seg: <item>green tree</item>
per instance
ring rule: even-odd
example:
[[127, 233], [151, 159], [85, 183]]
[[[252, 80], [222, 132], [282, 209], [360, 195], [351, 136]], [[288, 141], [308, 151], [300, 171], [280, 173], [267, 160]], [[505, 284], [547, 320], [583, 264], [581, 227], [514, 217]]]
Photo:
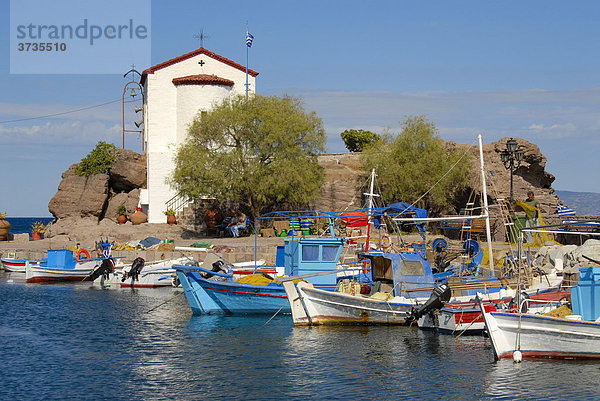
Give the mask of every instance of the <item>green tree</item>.
[[397, 201], [412, 203], [427, 193], [418, 205], [427, 209], [432, 213], [438, 213], [452, 206], [453, 199], [467, 186], [468, 172], [471, 161], [467, 156], [461, 159], [463, 153], [451, 146], [445, 146], [443, 142], [438, 135], [438, 131], [434, 124], [422, 116], [411, 116], [401, 123], [402, 130], [397, 136], [385, 135], [381, 140], [370, 145], [363, 151], [362, 160], [366, 170], [376, 169], [383, 198], [386, 203]]
[[374, 142], [380, 139], [379, 135], [370, 131], [366, 130], [358, 129], [360, 130], [349, 129], [351, 130], [346, 130], [341, 133], [341, 136], [345, 143], [346, 148], [351, 152], [362, 152], [365, 147], [369, 144]]
[[322, 169], [317, 163], [317, 154], [324, 150], [325, 134], [321, 120], [314, 112], [306, 113], [300, 100], [292, 97], [262, 96], [256, 95], [247, 101], [242, 97], [221, 103], [210, 112], [196, 118], [190, 126], [187, 141], [178, 150], [171, 185], [181, 193], [193, 197], [207, 196], [235, 201], [246, 207], [256, 218], [277, 203], [306, 204], [319, 195], [323, 179]]
[[94, 174], [104, 174], [108, 172], [116, 160], [116, 149], [115, 145], [100, 141], [99, 141], [94, 149], [85, 157], [81, 161], [75, 170], [75, 174], [88, 176]]

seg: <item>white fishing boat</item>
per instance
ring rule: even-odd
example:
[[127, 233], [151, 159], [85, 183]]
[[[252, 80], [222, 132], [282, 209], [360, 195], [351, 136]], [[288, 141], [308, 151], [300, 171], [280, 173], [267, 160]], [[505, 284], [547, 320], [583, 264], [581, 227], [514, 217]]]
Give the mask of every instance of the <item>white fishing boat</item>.
[[26, 283], [46, 283], [66, 281], [83, 281], [90, 280], [94, 270], [98, 268], [103, 260], [102, 258], [86, 259], [79, 261], [73, 256], [73, 252], [69, 250], [48, 250], [47, 257], [36, 265], [26, 260]]
[[7, 258], [0, 258], [0, 261], [5, 271], [10, 272], [25, 273], [26, 269], [26, 263], [29, 262], [33, 266], [38, 266], [40, 261], [34, 261], [21, 259]]
[[556, 358], [579, 359], [600, 359], [600, 323], [578, 320], [571, 318], [558, 318], [541, 315], [516, 313], [496, 312], [484, 312], [483, 314], [486, 328], [493, 348], [496, 359], [511, 358], [518, 360], [522, 358]]

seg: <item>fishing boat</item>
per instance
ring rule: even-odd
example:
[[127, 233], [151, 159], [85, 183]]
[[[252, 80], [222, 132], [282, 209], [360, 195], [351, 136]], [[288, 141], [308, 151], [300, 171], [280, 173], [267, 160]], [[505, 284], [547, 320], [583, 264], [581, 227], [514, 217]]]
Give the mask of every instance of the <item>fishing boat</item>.
[[[274, 282], [273, 278], [260, 270], [259, 265], [255, 264], [254, 273], [243, 278], [234, 279], [235, 268], [221, 261], [214, 262], [211, 269], [197, 266], [173, 265], [194, 314], [272, 314], [278, 312], [289, 313], [290, 309], [283, 286]], [[319, 238], [285, 238], [284, 245], [277, 248], [277, 261], [274, 271], [281, 267], [285, 274], [301, 275], [335, 271], [344, 245], [344, 238], [334, 237]], [[335, 279], [318, 275], [311, 278], [319, 288], [333, 289], [336, 285]]]
[[568, 315], [563, 318], [529, 313], [514, 313], [483, 311], [484, 321], [496, 359], [512, 358], [517, 362], [524, 358], [600, 359], [600, 291], [600, 268], [590, 267], [579, 268], [580, 279], [577, 286], [571, 288], [571, 302], [574, 315]]
[[[371, 260], [372, 283], [368, 293], [361, 294], [362, 287], [351, 286], [348, 290], [339, 285], [338, 291], [325, 291], [305, 282], [295, 283], [287, 278], [282, 280], [290, 305], [294, 325], [300, 325], [375, 324], [401, 325], [406, 323], [413, 308], [417, 306], [417, 299], [426, 300], [430, 295], [429, 287], [434, 280], [429, 263], [418, 253], [400, 253], [371, 252], [363, 256]], [[396, 293], [401, 295], [389, 295]], [[402, 288], [397, 288], [401, 284]]]
[[486, 327], [494, 352], [496, 359], [509, 358], [556, 358], [579, 359], [600, 358], [600, 323], [530, 314], [498, 312], [489, 312], [485, 311], [483, 315]]
[[5, 271], [10, 272], [25, 273], [26, 268], [26, 264], [28, 261], [31, 265], [35, 266], [39, 265], [39, 261], [26, 260], [22, 259], [6, 258], [0, 258], [0, 261]]
[[93, 272], [100, 267], [103, 258], [84, 259], [77, 261], [71, 250], [55, 250], [49, 249], [47, 252], [47, 257], [36, 265], [26, 260], [26, 283], [45, 283], [65, 281], [83, 281], [90, 280]]

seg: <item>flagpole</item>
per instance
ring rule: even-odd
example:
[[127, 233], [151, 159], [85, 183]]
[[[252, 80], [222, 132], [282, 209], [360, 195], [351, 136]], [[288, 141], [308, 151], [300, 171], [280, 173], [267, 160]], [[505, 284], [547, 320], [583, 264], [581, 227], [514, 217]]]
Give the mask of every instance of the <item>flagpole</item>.
[[[248, 61], [249, 47], [246, 42], [246, 83], [245, 87], [246, 93], [246, 102], [248, 99], [248, 90], [249, 86], [248, 79]], [[246, 40], [248, 36], [248, 23], [247, 21]]]

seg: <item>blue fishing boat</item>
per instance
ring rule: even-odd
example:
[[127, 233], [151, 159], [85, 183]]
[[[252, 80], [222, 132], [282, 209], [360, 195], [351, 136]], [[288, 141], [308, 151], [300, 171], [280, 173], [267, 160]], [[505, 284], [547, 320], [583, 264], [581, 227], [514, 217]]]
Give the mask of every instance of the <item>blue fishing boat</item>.
[[[261, 272], [240, 281], [234, 280], [233, 272], [223, 261], [216, 261], [211, 270], [195, 266], [173, 265], [191, 308], [194, 314], [272, 314], [278, 311], [289, 313], [290, 309], [284, 287]], [[277, 248], [276, 268], [283, 267], [286, 275], [302, 276], [306, 274], [311, 275], [311, 282], [320, 289], [331, 290], [335, 288], [336, 281], [331, 272], [336, 270], [345, 240], [339, 237], [326, 237], [324, 238], [286, 238], [284, 245]], [[339, 275], [345, 276], [341, 269]], [[254, 285], [253, 282], [262, 282]]]

